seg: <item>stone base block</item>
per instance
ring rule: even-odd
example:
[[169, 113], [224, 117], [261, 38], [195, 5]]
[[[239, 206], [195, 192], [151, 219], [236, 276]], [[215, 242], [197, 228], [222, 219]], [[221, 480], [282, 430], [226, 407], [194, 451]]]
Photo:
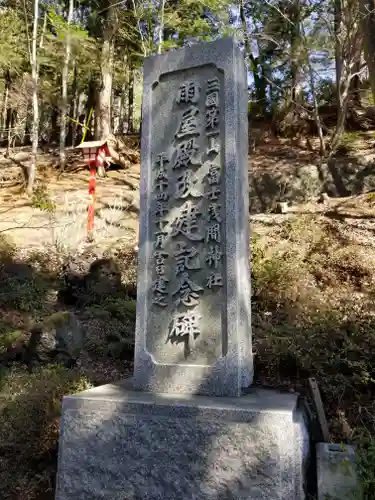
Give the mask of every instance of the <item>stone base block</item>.
[[304, 477], [309, 444], [306, 425], [295, 395], [255, 389], [240, 398], [229, 398], [145, 393], [132, 391], [131, 384], [107, 385], [64, 398], [62, 415], [56, 500], [246, 500], [304, 500]]

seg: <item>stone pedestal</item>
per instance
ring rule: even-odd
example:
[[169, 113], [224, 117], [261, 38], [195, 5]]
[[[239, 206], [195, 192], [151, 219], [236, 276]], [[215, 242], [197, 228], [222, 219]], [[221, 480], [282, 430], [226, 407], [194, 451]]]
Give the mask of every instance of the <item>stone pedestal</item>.
[[56, 500], [295, 500], [305, 499], [303, 491], [305, 461], [308, 446], [306, 428], [295, 395], [254, 389], [251, 393], [238, 398], [195, 396], [158, 395], [131, 391], [131, 382], [126, 385], [110, 385], [97, 388], [64, 399]]

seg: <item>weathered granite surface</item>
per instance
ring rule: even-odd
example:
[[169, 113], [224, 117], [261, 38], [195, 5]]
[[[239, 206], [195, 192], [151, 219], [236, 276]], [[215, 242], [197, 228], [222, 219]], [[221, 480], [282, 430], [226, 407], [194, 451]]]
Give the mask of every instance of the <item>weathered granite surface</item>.
[[239, 398], [228, 398], [145, 393], [130, 391], [126, 385], [107, 385], [64, 398], [56, 500], [220, 500], [303, 500], [304, 460], [307, 453], [307, 434], [295, 395], [252, 389], [252, 393]]
[[144, 66], [144, 89], [142, 115], [142, 155], [140, 197], [140, 241], [137, 294], [137, 314], [134, 383], [137, 389], [154, 392], [237, 396], [252, 383], [253, 363], [251, 344], [251, 330], [248, 201], [247, 78], [243, 56], [231, 38], [213, 42], [201, 44], [146, 59]]
[[355, 448], [353, 446], [329, 443], [319, 443], [316, 445], [317, 457], [318, 498], [318, 500], [325, 500], [329, 499], [336, 500], [360, 500], [362, 496], [360, 483], [357, 473]]

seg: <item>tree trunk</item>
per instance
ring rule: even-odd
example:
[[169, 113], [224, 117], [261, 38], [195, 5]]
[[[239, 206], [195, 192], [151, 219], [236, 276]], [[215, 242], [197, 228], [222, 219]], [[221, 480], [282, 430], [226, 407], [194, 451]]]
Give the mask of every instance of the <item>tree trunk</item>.
[[336, 104], [338, 107], [341, 99], [341, 93], [340, 86], [342, 70], [342, 51], [340, 37], [342, 17], [342, 0], [335, 0], [334, 9], [334, 22], [335, 44], [335, 61], [336, 83], [336, 96], [337, 102]]
[[301, 96], [301, 71], [300, 56], [299, 52], [301, 47], [301, 35], [300, 31], [301, 19], [301, 9], [300, 0], [294, 0], [291, 4], [290, 9], [291, 31], [291, 40], [290, 38], [291, 46], [291, 97], [292, 103], [299, 101]]
[[375, 101], [375, 9], [374, 0], [360, 0], [361, 23], [363, 38], [364, 54], [368, 69], [370, 83], [373, 96]]
[[[73, 104], [71, 107], [71, 116], [75, 121], [79, 121], [79, 94], [77, 76], [77, 69], [75, 64], [74, 66], [73, 77], [72, 90], [73, 100]], [[77, 124], [72, 121], [69, 122], [67, 142], [71, 144], [72, 148], [76, 145], [77, 133]]]
[[103, 40], [103, 44], [101, 58], [101, 68], [102, 84], [99, 96], [99, 116], [100, 138], [103, 139], [109, 136], [111, 132], [111, 109], [112, 87], [112, 77], [113, 55], [113, 47], [111, 39]]
[[361, 81], [360, 74], [361, 63], [361, 59], [360, 59], [356, 61], [354, 65], [354, 69], [353, 69], [355, 74], [352, 79], [350, 83], [349, 93], [350, 95], [350, 101], [359, 106], [361, 106], [361, 100], [360, 85]]
[[34, 0], [34, 8], [33, 29], [32, 40], [31, 57], [32, 79], [32, 98], [33, 116], [32, 139], [32, 147], [31, 162], [28, 175], [27, 190], [29, 197], [32, 193], [34, 185], [37, 156], [39, 137], [39, 119], [38, 96], [38, 76], [37, 53], [37, 34], [39, 14], [39, 0]]
[[5, 75], [5, 83], [3, 99], [3, 107], [1, 115], [0, 130], [1, 128], [0, 142], [4, 140], [4, 133], [6, 128], [8, 104], [9, 93], [10, 83], [11, 83], [9, 71], [7, 71]]
[[128, 133], [131, 134], [134, 132], [134, 71], [131, 65], [129, 69], [128, 96]]
[[[96, 83], [92, 77], [89, 84], [87, 100], [86, 104], [85, 123], [89, 129], [86, 133], [86, 141], [92, 140], [93, 138], [98, 139], [96, 133], [96, 129], [95, 124], [93, 125], [93, 121], [95, 118], [92, 113], [95, 112], [96, 116], [96, 108], [97, 98]], [[91, 116], [90, 123], [87, 122]], [[82, 129], [82, 135], [84, 134], [84, 129]], [[82, 119], [78, 120], [82, 123]], [[80, 141], [81, 143], [81, 135]]]
[[58, 108], [54, 106], [52, 109], [51, 114], [51, 126], [49, 136], [49, 143], [55, 145], [57, 145], [59, 132], [58, 125], [59, 112]]
[[114, 44], [113, 37], [117, 28], [117, 21], [115, 17], [115, 8], [116, 0], [108, 0], [107, 4], [105, 26], [103, 30], [103, 38], [101, 56], [101, 86], [99, 96], [99, 131], [100, 139], [104, 139], [111, 134], [111, 106], [112, 90], [113, 70]]
[[[70, 34], [68, 32], [66, 35], [66, 39], [65, 56], [63, 69], [62, 74], [62, 101], [61, 106], [60, 129], [60, 167], [63, 171], [66, 165], [66, 155], [65, 151], [66, 139], [66, 126], [67, 118], [66, 118], [68, 106], [68, 86], [69, 66], [71, 50]], [[70, 24], [73, 18], [74, 4], [74, 0], [69, 0], [69, 6], [67, 20], [67, 25], [68, 31], [70, 28]]]
[[161, 54], [162, 52], [164, 40], [163, 41], [164, 27], [164, 16], [165, 4], [165, 0], [161, 0], [161, 8], [159, 25], [158, 42], [158, 51], [157, 49], [158, 54]]

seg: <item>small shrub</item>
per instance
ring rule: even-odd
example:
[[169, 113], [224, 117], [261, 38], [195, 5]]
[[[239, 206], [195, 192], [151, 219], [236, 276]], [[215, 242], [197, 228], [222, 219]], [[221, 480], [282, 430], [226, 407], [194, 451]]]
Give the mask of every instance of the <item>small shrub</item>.
[[368, 437], [363, 439], [360, 443], [358, 447], [358, 456], [357, 460], [358, 470], [360, 478], [363, 491], [364, 500], [370, 500], [375, 498], [375, 439], [372, 437]]
[[127, 359], [127, 360], [132, 358], [134, 354], [134, 338], [122, 338], [118, 335], [118, 340], [113, 342], [109, 343], [104, 352], [107, 356], [119, 359]]
[[96, 317], [103, 319], [110, 318], [114, 318], [125, 321], [135, 321], [136, 315], [136, 300], [131, 300], [125, 299], [121, 297], [115, 297], [108, 296], [98, 303], [92, 305], [86, 309], [86, 314], [91, 314]]
[[15, 254], [16, 250], [16, 249], [15, 245], [11, 242], [10, 238], [2, 234], [0, 234], [0, 258], [2, 262], [6, 262], [12, 260]]
[[35, 188], [33, 194], [31, 203], [33, 208], [37, 208], [44, 211], [51, 212], [55, 212], [56, 206], [49, 196], [47, 186], [44, 184], [38, 184]]
[[15, 330], [7, 332], [4, 333], [0, 332], [0, 357], [1, 359], [1, 355], [5, 353], [8, 349], [12, 347], [12, 345], [17, 344], [24, 341], [25, 339], [25, 332], [21, 330]]
[[341, 136], [339, 145], [338, 150], [343, 152], [353, 150], [355, 147], [357, 142], [360, 138], [360, 134], [357, 132], [343, 132], [342, 137]]
[[0, 291], [0, 307], [6, 307], [15, 309], [19, 311], [28, 312], [32, 312], [43, 308], [44, 300], [46, 294], [50, 287], [49, 283], [40, 277], [32, 275], [33, 276], [28, 277], [12, 275], [1, 276]]
[[[40, 498], [37, 493], [45, 469], [41, 465], [46, 456], [50, 456], [49, 461], [49, 466], [54, 465], [54, 461], [50, 457], [56, 454], [58, 436], [61, 398], [65, 395], [81, 391], [90, 387], [89, 381], [73, 371], [69, 371], [59, 366], [51, 366], [36, 370], [32, 374], [13, 370], [3, 371], [0, 375], [0, 435], [2, 468], [0, 466], [0, 498], [16, 498], [17, 488], [32, 485], [29, 495], [22, 498]], [[52, 476], [56, 472], [53, 466], [51, 470]], [[43, 490], [38, 493], [43, 495]]]

